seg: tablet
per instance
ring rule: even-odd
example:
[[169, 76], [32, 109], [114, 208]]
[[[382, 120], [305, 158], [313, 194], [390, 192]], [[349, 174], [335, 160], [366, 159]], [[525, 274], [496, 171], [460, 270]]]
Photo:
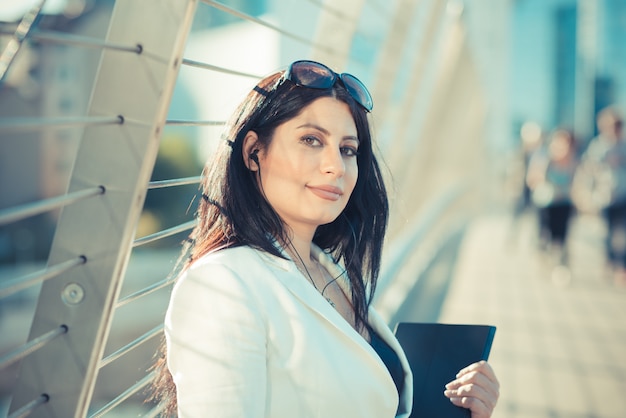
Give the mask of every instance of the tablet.
[[463, 368], [475, 362], [488, 359], [496, 329], [496, 326], [486, 325], [424, 323], [400, 322], [396, 327], [395, 334], [405, 352], [413, 374], [413, 386], [414, 392], [412, 418], [470, 418], [471, 414], [468, 409], [455, 406], [444, 395], [445, 385], [455, 379], [456, 374]]

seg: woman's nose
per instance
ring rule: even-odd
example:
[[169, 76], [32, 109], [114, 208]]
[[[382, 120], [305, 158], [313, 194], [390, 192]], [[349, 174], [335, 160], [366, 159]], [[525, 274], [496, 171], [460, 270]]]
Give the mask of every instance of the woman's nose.
[[325, 173], [331, 173], [339, 177], [344, 176], [346, 168], [342, 153], [339, 149], [335, 149], [327, 146], [323, 153], [321, 164], [321, 170]]

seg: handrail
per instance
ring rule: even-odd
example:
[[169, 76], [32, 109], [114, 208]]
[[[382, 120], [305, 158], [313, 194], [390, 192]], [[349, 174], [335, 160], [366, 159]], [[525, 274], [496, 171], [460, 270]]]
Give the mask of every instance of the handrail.
[[102, 359], [99, 364], [99, 368], [102, 368], [126, 354], [147, 341], [151, 338], [161, 333], [164, 329], [164, 325], [162, 324], [155, 327], [151, 330], [147, 332], [130, 343], [119, 349], [105, 358]]
[[464, 190], [463, 186], [457, 184], [444, 191], [437, 197], [429, 201], [419, 214], [415, 218], [410, 227], [405, 229], [403, 234], [393, 240], [386, 252], [387, 256], [380, 274], [379, 284], [382, 285], [392, 280], [396, 276], [397, 272], [400, 267], [412, 253], [412, 249], [416, 243], [423, 239], [442, 212], [446, 209], [451, 206], [454, 201], [461, 197]]
[[15, 412], [11, 414], [6, 418], [23, 418], [28, 417], [32, 413], [40, 406], [48, 402], [50, 398], [48, 394], [42, 394], [37, 398], [28, 403], [15, 411]]
[[176, 179], [163, 180], [157, 181], [153, 181], [148, 184], [148, 190], [154, 189], [170, 187], [175, 186], [185, 185], [196, 184], [200, 183], [202, 179], [202, 176], [195, 176], [193, 177], [182, 178]]
[[0, 226], [8, 223], [13, 222], [43, 213], [52, 210], [57, 209], [72, 203], [95, 196], [104, 194], [106, 190], [104, 186], [99, 186], [82, 190], [51, 198], [6, 209], [0, 210]]
[[222, 126], [227, 123], [224, 121], [194, 121], [188, 120], [190, 121], [180, 120], [167, 120], [165, 124], [173, 126]]
[[[425, 242], [427, 236], [431, 231], [443, 212], [449, 208], [462, 197], [467, 189], [466, 184], [458, 183], [451, 186], [429, 202], [415, 218], [411, 225], [399, 236], [394, 239], [386, 250], [379, 276], [374, 303], [381, 316], [387, 320], [397, 309], [400, 303], [406, 296], [406, 292], [414, 286], [419, 277], [419, 272], [403, 278], [399, 277], [399, 271], [406, 263], [408, 258], [416, 253], [416, 244]], [[426, 258], [426, 263], [430, 262], [437, 254], [437, 248], [430, 246], [423, 249], [421, 256]]]
[[152, 293], [166, 287], [171, 284], [175, 281], [175, 277], [168, 277], [168, 278], [155, 283], [140, 290], [131, 294], [126, 296], [118, 301], [116, 305], [116, 309], [121, 307], [142, 297]]
[[96, 117], [92, 116], [76, 117], [38, 118], [22, 118], [0, 119], [0, 131], [28, 131], [52, 128], [63, 128], [79, 126], [104, 125], [123, 124], [124, 120], [122, 116], [117, 115], [112, 117]]
[[117, 397], [90, 416], [89, 418], [99, 418], [103, 416], [112, 410], [122, 402], [148, 385], [154, 380], [156, 372], [151, 372], [142, 379], [130, 387], [125, 391]]
[[133, 247], [136, 247], [150, 243], [163, 238], [168, 237], [187, 230], [192, 229], [195, 225], [197, 220], [192, 220], [174, 227], [166, 229], [156, 233], [145, 236], [141, 238], [137, 239], [133, 243]]
[[5, 368], [29, 355], [35, 351], [41, 348], [54, 339], [68, 332], [68, 328], [66, 325], [62, 325], [32, 340], [12, 351], [0, 357], [0, 370]]
[[[138, 54], [143, 52], [143, 49], [141, 45], [118, 44], [104, 41], [100, 39], [94, 38], [62, 32], [39, 30], [34, 30], [29, 34], [28, 38], [35, 41], [42, 42], [47, 42], [59, 44], [64, 44], [85, 47], [107, 49], [128, 52], [136, 53]], [[1, 27], [0, 28], [0, 34], [4, 34], [11, 33]]]
[[229, 69], [222, 67], [206, 63], [185, 58], [182, 62], [183, 65], [191, 66], [223, 73], [240, 76], [251, 78], [259, 79], [263, 78], [262, 76], [238, 71]]
[[78, 257], [52, 266], [51, 266], [39, 271], [10, 280], [0, 285], [0, 300], [10, 295], [39, 283], [58, 276], [79, 265], [86, 264], [87, 258], [82, 255]]

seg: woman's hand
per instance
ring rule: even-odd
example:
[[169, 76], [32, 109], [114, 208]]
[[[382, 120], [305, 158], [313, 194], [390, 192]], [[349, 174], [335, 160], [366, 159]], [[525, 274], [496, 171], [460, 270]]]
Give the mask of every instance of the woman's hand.
[[486, 418], [490, 417], [496, 405], [499, 395], [499, 383], [491, 366], [485, 361], [474, 363], [463, 369], [457, 374], [456, 379], [446, 385], [446, 389], [443, 394], [455, 405], [470, 409], [472, 418]]

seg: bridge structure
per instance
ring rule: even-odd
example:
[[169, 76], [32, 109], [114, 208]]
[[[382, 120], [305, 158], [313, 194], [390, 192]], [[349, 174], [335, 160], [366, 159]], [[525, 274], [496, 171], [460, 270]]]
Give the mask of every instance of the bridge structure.
[[[210, 154], [232, 105], [261, 77], [300, 58], [322, 61], [338, 71], [354, 73], [369, 85], [376, 103], [371, 117], [391, 194], [391, 218], [376, 306], [391, 326], [399, 321], [487, 322], [499, 325], [503, 351], [494, 350], [494, 365], [502, 371], [503, 394], [497, 416], [621, 417], [624, 405], [610, 400], [611, 409], [601, 412], [602, 396], [571, 409], [566, 401], [523, 397], [541, 371], [519, 377], [525, 360], [549, 362], [555, 359], [519, 355], [521, 334], [506, 329], [531, 332], [498, 301], [500, 297], [517, 298], [493, 273], [508, 260], [520, 276], [535, 274], [519, 258], [514, 262], [503, 256], [504, 247], [475, 246], [493, 232], [489, 222], [475, 223], [501, 203], [486, 140], [489, 134], [489, 103], [474, 52], [469, 42], [462, 3], [453, 1], [301, 0], [257, 8], [251, 3], [206, 0], [117, 0], [100, 3], [85, 25], [48, 20], [42, 15], [47, 1], [38, 1], [18, 21], [0, 25], [4, 48], [0, 59], [1, 95], [26, 94], [30, 68], [24, 68], [24, 57], [33, 51], [54, 70], [42, 78], [38, 100], [47, 105], [32, 113], [3, 103], [0, 121], [3, 161], [16, 185], [33, 176], [28, 165], [6, 156], [27, 141], [39, 156], [34, 182], [40, 186], [35, 198], [0, 207], [0, 227], [12, 232], [29, 219], [44, 217], [53, 221], [53, 238], [44, 261], [16, 258], [0, 271], [1, 324], [0, 369], [4, 412], [10, 417], [158, 416], [161, 407], [144, 401], [153, 376], [148, 369], [163, 332], [162, 321], [173, 279], [170, 275], [181, 241], [195, 224], [188, 203], [177, 190], [196, 190], [200, 171], [182, 177], [154, 178], [165, 156], [192, 149], [188, 166], [197, 167], [198, 157]], [[625, 387], [624, 359], [614, 355], [615, 372], [602, 381], [606, 386]], [[158, 217], [154, 202], [176, 203], [179, 217]], [[464, 302], [462, 286], [469, 286], [476, 293], [469, 301], [492, 311], [473, 311]], [[610, 290], [614, 315], [625, 313], [608, 283], [592, 282], [603, 291]], [[615, 347], [624, 347], [624, 326], [609, 326], [618, 335]], [[548, 286], [546, 292], [564, 292], [548, 280], [533, 286]], [[517, 289], [526, 288], [522, 278], [511, 278]], [[493, 258], [485, 259], [484, 248], [493, 250]], [[465, 254], [484, 250], [467, 261]], [[597, 277], [586, 265], [587, 277]], [[472, 231], [469, 250], [466, 231]], [[523, 231], [533, 230], [527, 220]], [[218, 29], [207, 22], [222, 22]], [[471, 260], [485, 260], [478, 267]]]

